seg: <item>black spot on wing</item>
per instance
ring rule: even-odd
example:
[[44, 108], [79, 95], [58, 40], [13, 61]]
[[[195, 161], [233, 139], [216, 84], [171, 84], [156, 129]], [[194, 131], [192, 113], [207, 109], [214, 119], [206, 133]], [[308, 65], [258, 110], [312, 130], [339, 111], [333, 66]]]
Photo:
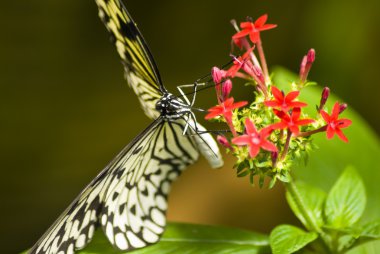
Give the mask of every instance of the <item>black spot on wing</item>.
[[141, 191], [141, 194], [145, 196], [148, 196], [149, 192], [148, 194], [148, 190], [145, 186], [145, 189]]
[[140, 146], [134, 150], [133, 153], [134, 154], [136, 154], [141, 151], [142, 147], [143, 146]]
[[130, 212], [134, 215], [136, 215], [136, 205], [134, 205], [130, 208]]
[[129, 22], [125, 23], [123, 21], [119, 16], [118, 18], [120, 25], [120, 31], [123, 36], [135, 41], [139, 35], [139, 33], [137, 29], [135, 24], [133, 22]]
[[119, 214], [122, 214], [124, 210], [126, 205], [124, 204], [122, 205], [120, 205], [119, 208]]

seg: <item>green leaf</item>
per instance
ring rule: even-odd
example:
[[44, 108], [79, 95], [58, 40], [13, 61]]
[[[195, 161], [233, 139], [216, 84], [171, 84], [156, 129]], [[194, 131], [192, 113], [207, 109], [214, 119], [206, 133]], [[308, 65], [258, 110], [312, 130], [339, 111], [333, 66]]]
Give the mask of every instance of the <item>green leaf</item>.
[[317, 239], [318, 235], [313, 232], [308, 233], [296, 227], [289, 225], [280, 225], [273, 230], [270, 235], [270, 242], [273, 254], [284, 254], [293, 253], [299, 250], [305, 246], [309, 243]]
[[[361, 245], [361, 248], [363, 248], [367, 245], [363, 245], [366, 243], [370, 241], [379, 240], [380, 238], [380, 220], [378, 220], [365, 224], [360, 230], [356, 230], [352, 236], [351, 236], [354, 241], [353, 241], [352, 245], [353, 247]], [[373, 249], [372, 253], [379, 253], [374, 250]], [[373, 242], [369, 244], [371, 245], [369, 246], [373, 246]], [[367, 252], [370, 253], [372, 252]]]
[[[314, 224], [320, 227], [324, 224], [323, 215], [323, 208], [326, 197], [326, 193], [320, 189], [309, 185], [305, 183], [301, 182], [295, 182], [295, 186], [297, 189], [302, 200], [302, 202], [308, 214], [310, 219], [312, 220]], [[293, 212], [308, 230], [311, 230], [312, 228], [307, 222], [300, 212], [299, 208], [293, 197], [290, 192], [286, 192], [286, 197], [289, 204]]]
[[[174, 223], [169, 223], [165, 232], [159, 243], [151, 246], [134, 251], [133, 254], [157, 253], [161, 254], [172, 253], [200, 254], [215, 253], [237, 253], [242, 254], [269, 253], [269, 244], [266, 236], [256, 233], [244, 230], [230, 228], [211, 226], [197, 225]], [[77, 252], [79, 254], [98, 254], [102, 253], [113, 254], [120, 254], [121, 252], [114, 249], [109, 242], [102, 231], [98, 230], [93, 239], [87, 247], [81, 251]]]
[[368, 223], [362, 227], [361, 234], [359, 235], [373, 238], [380, 238], [380, 218], [379, 220]]
[[330, 226], [336, 228], [343, 228], [351, 226], [359, 220], [363, 213], [365, 208], [366, 202], [366, 198], [364, 185], [360, 177], [357, 173], [353, 167], [347, 167], [346, 169], [332, 188], [329, 193], [326, 200], [325, 209], [326, 223]]

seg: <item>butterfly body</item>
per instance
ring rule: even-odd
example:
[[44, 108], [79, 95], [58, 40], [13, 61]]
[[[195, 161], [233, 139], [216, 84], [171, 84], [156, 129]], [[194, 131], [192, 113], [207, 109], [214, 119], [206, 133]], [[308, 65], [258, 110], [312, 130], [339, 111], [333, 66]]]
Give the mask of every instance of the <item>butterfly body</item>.
[[[144, 247], [157, 242], [164, 231], [166, 220], [167, 201], [171, 185], [186, 167], [196, 162], [201, 152], [213, 167], [220, 167], [223, 163], [216, 142], [209, 133], [203, 133], [205, 129], [192, 117], [191, 106], [169, 92], [162, 84], [158, 71], [151, 54], [143, 38], [136, 25], [128, 13], [121, 0], [95, 0], [99, 9], [99, 15], [110, 34], [124, 67], [125, 77], [129, 85], [137, 95], [143, 109], [147, 116], [153, 119], [152, 123], [136, 137], [117, 155], [79, 195], [28, 252], [30, 254], [72, 254], [77, 250], [83, 249], [90, 241], [97, 227], [101, 226], [110, 243], [119, 250], [128, 251]], [[197, 130], [203, 131], [199, 135]]]
[[168, 93], [164, 93], [164, 95], [157, 101], [156, 106], [157, 111], [160, 112], [161, 117], [162, 117], [168, 120], [171, 119], [177, 119], [191, 113], [191, 109], [190, 109], [189, 105], [183, 102], [178, 98], [172, 94]]

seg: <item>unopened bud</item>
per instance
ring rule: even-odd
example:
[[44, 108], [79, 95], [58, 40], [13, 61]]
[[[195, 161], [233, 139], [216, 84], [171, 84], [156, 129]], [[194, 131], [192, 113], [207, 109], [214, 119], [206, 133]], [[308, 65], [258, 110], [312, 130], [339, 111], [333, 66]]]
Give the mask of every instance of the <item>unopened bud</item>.
[[211, 71], [211, 73], [213, 80], [215, 84], [219, 84], [222, 81], [223, 75], [222, 71], [217, 67], [213, 67]]
[[226, 137], [222, 135], [217, 135], [216, 139], [218, 143], [225, 147], [226, 148], [233, 150], [231, 149], [233, 149]]
[[275, 152], [271, 152], [271, 156], [272, 164], [273, 167], [276, 167], [278, 156], [278, 152], [277, 151]]
[[303, 57], [300, 68], [300, 78], [302, 85], [307, 79], [308, 75], [313, 63], [315, 60], [315, 51], [314, 49], [310, 49], [307, 54], [307, 55]]
[[232, 89], [232, 81], [229, 79], [228, 79], [224, 81], [222, 85], [222, 96], [223, 100], [226, 100], [229, 96], [230, 93]]
[[307, 61], [307, 56], [304, 56], [301, 62], [300, 67], [300, 74], [299, 72], [300, 78], [302, 77], [304, 72], [305, 72], [305, 69]]
[[322, 92], [321, 97], [319, 109], [319, 111], [322, 110], [325, 105], [330, 93], [330, 89], [327, 87], [325, 87]]
[[314, 49], [310, 49], [307, 54], [307, 62], [308, 64], [312, 64], [315, 60], [315, 51]]
[[345, 103], [341, 103], [343, 104], [340, 104], [339, 110], [339, 114], [340, 114], [349, 106]]

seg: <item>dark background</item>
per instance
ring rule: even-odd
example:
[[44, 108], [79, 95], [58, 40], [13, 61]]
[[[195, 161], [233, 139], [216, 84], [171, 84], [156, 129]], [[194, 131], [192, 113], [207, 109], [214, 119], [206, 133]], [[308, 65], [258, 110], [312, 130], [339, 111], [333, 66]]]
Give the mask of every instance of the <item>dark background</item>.
[[[124, 81], [118, 57], [97, 14], [97, 8], [93, 1], [66, 0], [62, 1], [39, 0], [35, 1], [3, 1], [0, 11], [0, 53], [1, 171], [1, 253], [21, 251], [34, 243], [37, 239], [80, 191], [119, 150], [151, 122], [143, 114], [134, 95]], [[228, 61], [229, 40], [234, 31], [228, 23], [231, 18], [242, 20], [248, 15], [255, 17], [265, 13], [269, 13], [269, 23], [279, 24], [278, 28], [262, 35], [269, 66], [283, 65], [297, 73], [301, 58], [311, 46], [316, 49], [317, 59], [309, 78], [329, 87], [365, 118], [379, 134], [380, 129], [378, 73], [380, 69], [379, 52], [379, 1], [205, 1], [191, 1], [128, 1], [127, 7], [142, 31], [155, 57], [165, 84], [172, 92], [178, 84], [191, 83], [208, 72], [213, 65], [222, 65]], [[283, 191], [280, 185], [269, 191], [250, 187], [246, 179], [237, 179], [232, 168], [233, 160], [227, 159], [226, 166], [218, 171], [210, 170], [203, 160], [191, 167], [175, 185], [170, 201], [169, 220], [235, 226], [266, 232], [279, 223], [295, 222], [283, 198]], [[199, 101], [203, 105], [210, 95], [206, 93]]]

